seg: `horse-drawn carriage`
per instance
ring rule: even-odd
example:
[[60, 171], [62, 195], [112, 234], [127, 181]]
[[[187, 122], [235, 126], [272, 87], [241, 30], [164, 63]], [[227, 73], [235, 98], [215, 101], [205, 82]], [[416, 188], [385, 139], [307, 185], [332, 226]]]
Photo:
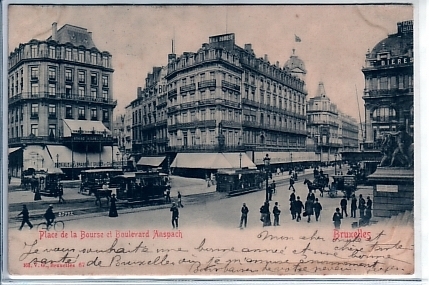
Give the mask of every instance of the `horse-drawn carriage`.
[[323, 193], [325, 192], [325, 188], [329, 188], [329, 175], [327, 174], [320, 174], [312, 181], [311, 181], [307, 179], [304, 180], [304, 184], [306, 184], [308, 188], [309, 191], [313, 191], [319, 190], [320, 192], [320, 196], [323, 197]]
[[38, 178], [38, 189], [41, 195], [52, 196], [57, 196], [60, 190], [62, 190], [63, 186], [61, 182], [62, 178], [63, 178], [64, 174], [62, 170], [58, 168], [53, 168], [55, 169], [48, 169], [45, 171], [36, 175]]
[[356, 176], [354, 175], [334, 175], [332, 184], [330, 188], [329, 196], [332, 198], [332, 197], [336, 197], [338, 193], [338, 191], [340, 191], [349, 199], [354, 192], [355, 192], [357, 187], [357, 183]]

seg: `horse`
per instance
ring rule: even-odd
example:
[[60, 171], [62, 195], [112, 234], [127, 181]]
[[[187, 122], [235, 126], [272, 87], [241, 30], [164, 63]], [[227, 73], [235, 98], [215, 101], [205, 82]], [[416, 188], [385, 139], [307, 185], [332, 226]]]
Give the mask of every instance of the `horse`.
[[314, 191], [318, 189], [320, 192], [320, 196], [323, 197], [324, 187], [325, 186], [317, 183], [316, 183], [309, 181], [311, 180], [305, 179], [304, 182], [304, 184], [306, 184], [308, 188], [309, 192], [314, 190]]

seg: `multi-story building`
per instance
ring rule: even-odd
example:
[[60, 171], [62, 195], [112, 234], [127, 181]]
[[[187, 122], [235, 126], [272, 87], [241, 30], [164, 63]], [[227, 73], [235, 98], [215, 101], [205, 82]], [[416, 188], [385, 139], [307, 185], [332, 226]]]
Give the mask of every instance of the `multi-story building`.
[[365, 122], [364, 145], [366, 149], [376, 148], [384, 132], [394, 132], [398, 130], [400, 126], [404, 126], [407, 133], [413, 136], [414, 128], [413, 88], [414, 84], [413, 79], [413, 21], [406, 21], [397, 23], [397, 33], [393, 34], [382, 40], [370, 51], [366, 55], [365, 66], [362, 70], [365, 77], [365, 86], [363, 98], [365, 102]]
[[250, 44], [246, 44], [244, 49], [235, 45], [235, 35], [231, 34], [209, 37], [209, 43], [204, 45], [195, 53], [185, 53], [177, 58], [170, 58], [167, 77], [169, 102], [168, 106], [170, 146], [178, 151], [203, 150], [236, 150], [245, 147], [255, 150], [261, 149], [284, 150], [305, 148], [305, 97], [304, 82], [278, 66], [270, 64], [267, 58], [256, 58]]
[[359, 129], [357, 121], [352, 117], [340, 111], [338, 112], [339, 120], [339, 140], [341, 143], [341, 147], [340, 152], [346, 152], [355, 151], [359, 150]]
[[131, 104], [130, 104], [125, 107], [125, 123], [124, 121], [125, 127], [124, 131], [125, 141], [124, 145], [125, 147], [125, 151], [127, 154], [131, 154], [132, 152], [132, 123], [133, 125], [132, 119], [133, 117], [132, 116], [133, 112]]
[[32, 40], [17, 47], [10, 55], [8, 59], [8, 130], [10, 158], [10, 168], [13, 175], [20, 175], [22, 170], [58, 167], [63, 169], [68, 176], [77, 176], [78, 169], [111, 165], [114, 163], [113, 139], [111, 134], [113, 110], [117, 100], [113, 100], [112, 83], [113, 73], [111, 53], [104, 51], [99, 51], [92, 40], [92, 34], [85, 29], [67, 24], [57, 30], [57, 23], [53, 23], [51, 36], [45, 40]]

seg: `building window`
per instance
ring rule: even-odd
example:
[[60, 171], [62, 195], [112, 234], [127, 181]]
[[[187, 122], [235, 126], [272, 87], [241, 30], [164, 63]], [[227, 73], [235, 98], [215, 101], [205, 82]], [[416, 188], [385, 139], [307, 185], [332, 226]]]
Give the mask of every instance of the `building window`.
[[79, 62], [83, 62], [85, 61], [84, 56], [85, 58], [85, 52], [83, 51], [79, 51], [78, 54], [78, 60]]
[[49, 57], [55, 59], [56, 57], [56, 48], [52, 46], [50, 46], [49, 49]]
[[54, 67], [49, 67], [48, 70], [48, 79], [51, 80], [56, 80], [56, 68]]
[[106, 102], [108, 102], [108, 90], [102, 90], [103, 101]]
[[78, 71], [78, 79], [79, 83], [85, 83], [85, 71]]
[[206, 120], [206, 110], [201, 110], [201, 120], [204, 121]]
[[78, 119], [81, 120], [85, 120], [85, 107], [78, 107]]
[[215, 109], [210, 109], [210, 120], [214, 120], [215, 118]]
[[91, 88], [91, 99], [92, 101], [96, 101], [97, 95], [97, 89], [95, 88]]
[[103, 56], [103, 65], [104, 67], [108, 67], [108, 57], [107, 56]]
[[196, 112], [195, 111], [191, 111], [191, 122], [196, 121]]
[[56, 105], [54, 104], [49, 104], [48, 108], [49, 114], [49, 118], [56, 118]]
[[107, 109], [103, 109], [103, 121], [109, 121], [109, 113]]
[[373, 118], [375, 121], [384, 122], [389, 122], [396, 119], [396, 113], [395, 109], [387, 107], [382, 107], [375, 109], [373, 112]]
[[92, 64], [96, 65], [97, 63], [97, 54], [93, 53], [91, 53], [91, 64]]
[[91, 111], [91, 120], [92, 120], [96, 121], [97, 119], [97, 110], [96, 108], [92, 108]]
[[65, 69], [65, 80], [69, 82], [72, 82], [73, 80], [73, 70], [71, 69]]
[[98, 73], [91, 73], [91, 85], [98, 85], [97, 74]]
[[83, 86], [79, 86], [78, 93], [79, 93], [78, 95], [80, 99], [84, 99], [85, 95], [85, 87]]
[[31, 127], [31, 134], [35, 136], [38, 136], [38, 124], [32, 124]]
[[71, 105], [66, 105], [65, 109], [65, 113], [66, 119], [73, 119], [72, 110], [73, 110]]
[[381, 90], [385, 90], [388, 89], [387, 82], [388, 82], [388, 78], [386, 77], [381, 77], [380, 80], [380, 88]]
[[39, 87], [38, 83], [32, 83], [31, 86], [31, 95], [34, 96], [38, 96], [39, 92]]
[[31, 48], [31, 57], [33, 58], [37, 57], [38, 46], [34, 45], [32, 45]]
[[66, 48], [66, 53], [65, 57], [66, 55], [65, 59], [68, 60], [72, 60], [72, 50], [70, 48]]
[[49, 96], [55, 96], [56, 94], [56, 84], [54, 84], [50, 83], [48, 89], [49, 87]]
[[102, 81], [103, 87], [108, 87], [108, 76], [104, 75], [102, 77]]
[[66, 85], [66, 90], [65, 88], [66, 92], [66, 98], [71, 98], [72, 96], [72, 86], [70, 85]]
[[56, 137], [56, 125], [54, 124], [50, 124], [49, 127], [49, 136], [52, 137]]
[[205, 79], [205, 73], [201, 73], [203, 74], [200, 74], [200, 82], [204, 81]]
[[36, 80], [38, 79], [39, 71], [38, 67], [31, 67], [31, 80]]

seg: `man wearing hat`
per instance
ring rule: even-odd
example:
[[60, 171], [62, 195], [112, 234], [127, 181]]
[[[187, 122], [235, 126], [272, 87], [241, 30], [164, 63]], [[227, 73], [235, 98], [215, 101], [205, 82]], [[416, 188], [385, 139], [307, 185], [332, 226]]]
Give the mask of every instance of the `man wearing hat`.
[[53, 206], [54, 205], [50, 204], [44, 215], [45, 218], [47, 223], [47, 228], [52, 225], [52, 224], [55, 219], [55, 215], [53, 211]]
[[23, 216], [21, 226], [20, 225], [19, 230], [23, 230], [22, 229], [26, 222], [27, 224], [32, 230], [33, 226], [29, 220], [29, 212], [25, 204], [23, 206], [22, 204], [22, 209], [21, 213], [18, 214], [18, 216], [22, 215]]
[[172, 213], [172, 217], [171, 224], [172, 222], [173, 229], [178, 228], [179, 211], [177, 206], [175, 202], [173, 202], [171, 207], [170, 210]]
[[275, 202], [275, 206], [273, 208], [274, 222], [274, 226], [279, 226], [279, 218], [281, 211], [278, 207], [278, 202]]

